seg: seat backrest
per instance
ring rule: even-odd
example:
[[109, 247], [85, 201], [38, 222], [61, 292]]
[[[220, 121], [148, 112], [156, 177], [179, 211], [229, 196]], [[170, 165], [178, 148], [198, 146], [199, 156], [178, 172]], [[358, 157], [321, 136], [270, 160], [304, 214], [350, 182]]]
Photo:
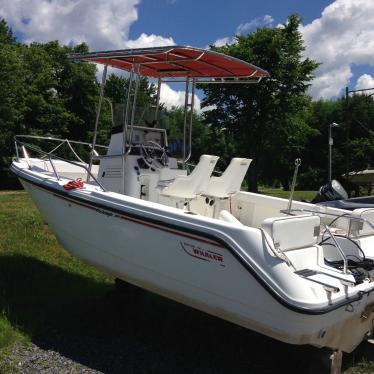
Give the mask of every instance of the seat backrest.
[[275, 247], [279, 248], [283, 251], [311, 247], [317, 243], [320, 231], [320, 217], [315, 215], [303, 215], [301, 216], [293, 216], [270, 218], [264, 220], [262, 227], [270, 236], [273, 240]]
[[191, 174], [187, 176], [180, 176], [176, 177], [174, 181], [167, 187], [162, 191], [162, 195], [175, 196], [186, 198], [192, 198], [201, 193], [205, 193], [209, 182], [210, 177], [219, 158], [218, 156], [206, 155], [201, 155], [199, 162], [195, 167]]
[[224, 172], [221, 177], [211, 177], [208, 186], [206, 194], [210, 196], [220, 198], [224, 198], [229, 196], [239, 191], [244, 178], [252, 160], [253, 159], [239, 158], [233, 158], [228, 166]]

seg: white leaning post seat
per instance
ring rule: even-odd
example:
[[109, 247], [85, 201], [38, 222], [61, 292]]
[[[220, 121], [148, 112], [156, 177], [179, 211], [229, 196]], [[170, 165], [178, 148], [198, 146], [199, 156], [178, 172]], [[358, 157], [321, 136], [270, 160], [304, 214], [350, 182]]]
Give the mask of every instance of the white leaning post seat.
[[273, 218], [269, 218], [264, 220], [262, 227], [273, 240], [275, 248], [279, 249], [282, 251], [287, 251], [295, 249], [305, 248], [314, 246], [318, 241], [320, 229], [320, 217], [315, 215], [304, 215], [300, 216], [281, 217]]
[[233, 158], [228, 166], [224, 172], [220, 177], [211, 177], [208, 186], [207, 190], [205, 194], [210, 197], [214, 198], [225, 199], [239, 191], [244, 178], [252, 160], [253, 159], [239, 158]]
[[166, 187], [162, 189], [161, 194], [167, 196], [178, 199], [183, 201], [189, 201], [193, 199], [198, 195], [206, 192], [210, 177], [219, 158], [218, 156], [206, 155], [201, 155], [199, 162], [195, 167], [191, 174], [187, 176], [177, 176], [172, 183], [171, 183]]

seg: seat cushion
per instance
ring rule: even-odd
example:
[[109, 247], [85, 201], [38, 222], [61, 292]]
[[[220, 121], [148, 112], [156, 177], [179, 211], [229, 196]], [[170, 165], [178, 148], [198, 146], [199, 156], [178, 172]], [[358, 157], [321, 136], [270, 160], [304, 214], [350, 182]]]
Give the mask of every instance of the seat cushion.
[[318, 240], [320, 229], [320, 217], [313, 215], [305, 215], [301, 216], [293, 216], [270, 218], [264, 220], [262, 227], [271, 237], [273, 239], [274, 245], [284, 251], [301, 248], [310, 247], [316, 244]]

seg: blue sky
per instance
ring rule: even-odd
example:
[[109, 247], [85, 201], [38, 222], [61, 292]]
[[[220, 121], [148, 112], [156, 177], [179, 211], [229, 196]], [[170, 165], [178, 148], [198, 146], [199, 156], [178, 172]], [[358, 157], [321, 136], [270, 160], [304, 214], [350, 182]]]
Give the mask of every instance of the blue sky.
[[246, 0], [218, 0], [214, 1], [194, 0], [185, 1], [181, 0], [170, 1], [166, 0], [144, 0], [139, 6], [139, 20], [133, 24], [130, 30], [130, 37], [135, 39], [142, 33], [170, 36], [179, 44], [186, 44], [203, 47], [217, 39], [234, 33], [238, 25], [270, 14], [274, 19], [274, 24], [283, 23], [289, 15], [296, 12], [302, 16], [305, 22], [309, 23], [320, 16], [322, 11], [332, 1], [322, 0], [264, 0], [260, 1]]
[[[11, 26], [18, 37], [24, 42], [58, 40], [63, 44], [72, 44], [84, 41], [88, 43], [92, 50], [104, 50], [182, 44], [205, 48], [210, 44], [220, 45], [233, 42], [234, 34], [246, 34], [261, 26], [276, 27], [285, 22], [290, 13], [298, 13], [303, 17], [303, 23], [300, 29], [306, 45], [305, 57], [309, 57], [323, 63], [316, 73], [316, 77], [309, 91], [314, 98], [334, 98], [342, 95], [347, 85], [350, 89], [374, 87], [374, 0], [265, 0], [259, 1], [245, 0], [72, 0], [0, 0], [0, 14]], [[181, 87], [173, 88], [165, 86], [161, 98], [168, 106], [182, 104], [184, 95]]]

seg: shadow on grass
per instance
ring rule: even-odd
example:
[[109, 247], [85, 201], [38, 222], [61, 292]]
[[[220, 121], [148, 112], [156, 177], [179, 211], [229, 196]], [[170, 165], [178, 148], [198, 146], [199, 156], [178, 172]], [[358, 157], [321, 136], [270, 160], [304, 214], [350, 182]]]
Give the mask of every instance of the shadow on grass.
[[[2, 256], [0, 260], [0, 310], [5, 309], [11, 322], [30, 335], [33, 341], [42, 348], [55, 350], [81, 364], [106, 373], [205, 373], [272, 373], [276, 372], [305, 373], [320, 359], [320, 350], [309, 347], [293, 346], [276, 341], [166, 299], [131, 286], [120, 292], [114, 290], [113, 285], [103, 283], [71, 273], [32, 258], [23, 256]], [[353, 362], [352, 354], [345, 361]]]

